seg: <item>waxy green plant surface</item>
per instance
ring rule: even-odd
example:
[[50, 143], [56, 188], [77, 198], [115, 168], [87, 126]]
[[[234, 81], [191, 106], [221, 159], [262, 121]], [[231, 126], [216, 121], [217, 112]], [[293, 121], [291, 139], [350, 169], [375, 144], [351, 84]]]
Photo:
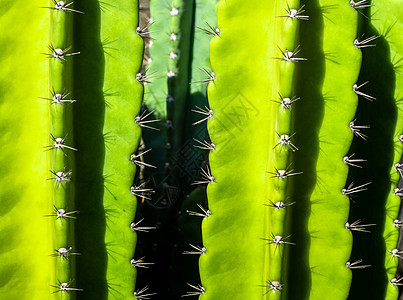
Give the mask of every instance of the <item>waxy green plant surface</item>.
[[0, 6], [0, 77], [1, 150], [0, 174], [0, 299], [178, 299], [182, 297], [206, 299], [398, 299], [403, 276], [398, 266], [403, 256], [400, 234], [403, 222], [400, 206], [403, 189], [401, 185], [403, 138], [401, 9], [401, 1], [295, 0], [260, 1], [220, 0], [130, 1], [126, 0], [26, 1], [1, 1]]

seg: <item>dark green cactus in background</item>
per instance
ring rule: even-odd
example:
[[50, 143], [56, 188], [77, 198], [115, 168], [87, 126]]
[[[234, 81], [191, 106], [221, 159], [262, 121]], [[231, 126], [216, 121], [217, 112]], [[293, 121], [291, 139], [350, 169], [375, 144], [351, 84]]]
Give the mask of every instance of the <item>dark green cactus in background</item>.
[[403, 42], [401, 38], [403, 9], [399, 0], [278, 0], [274, 1], [210, 0], [147, 0], [5, 1], [0, 2], [0, 66], [1, 157], [0, 168], [0, 299], [197, 299], [400, 299], [403, 282], [403, 214], [401, 209], [403, 164]]

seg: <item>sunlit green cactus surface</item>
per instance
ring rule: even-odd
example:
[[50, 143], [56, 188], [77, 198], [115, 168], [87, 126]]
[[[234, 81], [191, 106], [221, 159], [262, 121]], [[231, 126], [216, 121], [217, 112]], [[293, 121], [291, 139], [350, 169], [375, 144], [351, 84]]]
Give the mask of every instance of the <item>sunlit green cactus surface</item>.
[[0, 299], [14, 300], [87, 300], [164, 299], [239, 300], [275, 299], [284, 300], [403, 299], [403, 212], [400, 208], [403, 195], [403, 6], [401, 0], [77, 0], [0, 0], [0, 251]]

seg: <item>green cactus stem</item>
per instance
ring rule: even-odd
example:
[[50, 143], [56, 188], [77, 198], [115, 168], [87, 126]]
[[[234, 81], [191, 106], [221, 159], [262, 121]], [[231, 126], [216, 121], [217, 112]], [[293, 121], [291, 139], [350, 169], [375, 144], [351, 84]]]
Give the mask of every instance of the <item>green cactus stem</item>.
[[[50, 68], [50, 83], [52, 94], [50, 98], [51, 124], [50, 136], [51, 140], [46, 149], [51, 151], [51, 180], [54, 185], [53, 204], [56, 209], [74, 210], [73, 189], [73, 182], [72, 175], [74, 171], [73, 152], [78, 150], [72, 147], [73, 135], [72, 124], [72, 106], [75, 101], [70, 92], [72, 88], [71, 73], [72, 59], [80, 53], [72, 50], [72, 32], [71, 23], [73, 11], [65, 10], [66, 6], [59, 3], [52, 3], [55, 5], [49, 8], [51, 12], [49, 53], [48, 53]], [[53, 285], [61, 299], [73, 299], [72, 293], [83, 290], [75, 287], [74, 264], [71, 255], [78, 254], [74, 247], [72, 232], [74, 223], [65, 218], [55, 218], [55, 245], [56, 273], [57, 284]], [[73, 9], [70, 4], [67, 9]]]
[[149, 57], [146, 57], [146, 66], [147, 70], [153, 77], [150, 84], [145, 85], [145, 91], [144, 100], [148, 108], [154, 111], [154, 116], [164, 122], [165, 122], [167, 117], [166, 104], [172, 98], [168, 98], [168, 88], [167, 81], [168, 63], [169, 59], [177, 60], [177, 54], [173, 52], [172, 55], [169, 51], [169, 37], [170, 20], [172, 9], [171, 11], [164, 1], [157, 0], [150, 0], [150, 13], [151, 17], [145, 26], [150, 25], [149, 30], [149, 37], [146, 41], [146, 46], [148, 46], [149, 53]]
[[220, 34], [216, 31], [217, 5], [217, 0], [200, 0], [195, 2], [195, 26], [193, 30], [193, 38], [190, 83], [190, 94], [188, 99], [187, 108], [188, 113], [185, 116], [185, 124], [195, 124], [195, 126], [185, 126], [184, 133], [185, 143], [191, 144], [193, 149], [186, 161], [192, 161], [191, 168], [188, 172], [193, 179], [199, 177], [201, 163], [204, 159], [206, 150], [202, 143], [208, 141], [208, 136], [206, 122], [198, 122], [206, 116], [194, 112], [199, 107], [201, 108], [208, 107], [207, 94], [207, 83], [211, 80], [208, 73], [212, 74], [209, 53], [209, 42], [211, 37]]
[[148, 67], [150, 73], [153, 73], [152, 85], [147, 85], [145, 102], [149, 108], [155, 111], [155, 116], [162, 119], [167, 128], [167, 135], [166, 139], [168, 152], [167, 161], [171, 163], [178, 158], [182, 139], [184, 123], [184, 117], [186, 106], [186, 99], [189, 87], [188, 82], [190, 50], [191, 40], [191, 32], [193, 17], [193, 1], [170, 1], [167, 7], [166, 2], [154, 0], [150, 2], [150, 11], [151, 17], [150, 24], [150, 36], [149, 49], [150, 55]]
[[[271, 215], [263, 205], [268, 203], [272, 197], [280, 198], [271, 182], [284, 180], [282, 186], [294, 172], [277, 176], [275, 156], [273, 149], [278, 140], [275, 122], [279, 104], [271, 100], [278, 100], [279, 87], [281, 87], [280, 64], [287, 62], [277, 46], [293, 47], [294, 41], [287, 46], [281, 36], [275, 33], [276, 25], [285, 24], [286, 20], [279, 18], [287, 7], [286, 2], [270, 3], [257, 3], [254, 12], [250, 10], [249, 4], [242, 1], [219, 2], [217, 10], [219, 35], [212, 38], [210, 45], [211, 66], [216, 78], [209, 83], [208, 90], [210, 108], [213, 114], [208, 123], [208, 131], [215, 148], [210, 153], [211, 176], [205, 176], [210, 182], [207, 188], [210, 216], [204, 219], [202, 224], [203, 244], [207, 251], [199, 260], [202, 287], [206, 290], [202, 299], [214, 299], [226, 297], [252, 299], [261, 299], [263, 294], [278, 297], [284, 285], [281, 278], [270, 278], [271, 272], [278, 273], [282, 251], [293, 241], [286, 239], [285, 235], [279, 239], [274, 232]], [[290, 134], [290, 117], [285, 122], [287, 129], [286, 134]], [[284, 76], [284, 82], [293, 78], [292, 72]], [[236, 278], [224, 276], [227, 272], [238, 274]], [[284, 93], [290, 93], [290, 88], [284, 87]], [[288, 149], [283, 149], [282, 154], [292, 152]], [[249, 45], [245, 49], [238, 45]], [[281, 165], [278, 170], [288, 167]], [[288, 20], [291, 24], [298, 20]], [[237, 156], [242, 152], [242, 160]], [[249, 237], [246, 244], [244, 236]], [[249, 224], [245, 232], [245, 224]], [[276, 257], [272, 257], [276, 249]], [[248, 26], [244, 26], [247, 19]]]
[[[205, 184], [200, 187], [194, 188], [194, 181], [200, 178], [201, 169], [207, 165], [208, 153], [212, 150], [207, 130], [207, 122], [198, 122], [206, 116], [191, 111], [198, 108], [208, 107], [207, 92], [207, 85], [204, 81], [209, 78], [205, 71], [211, 72], [210, 58], [209, 53], [209, 43], [212, 37], [220, 33], [216, 31], [217, 5], [217, 0], [196, 0], [195, 5], [194, 20], [192, 53], [190, 81], [190, 94], [188, 97], [187, 109], [188, 113], [185, 116], [184, 141], [185, 155], [184, 159], [188, 176], [193, 190], [183, 202], [181, 211], [185, 212], [178, 221], [180, 227], [184, 234], [182, 247], [185, 255], [181, 254], [180, 263], [184, 266], [182, 271], [184, 283], [196, 283], [200, 280], [199, 276], [198, 261], [200, 255], [198, 249], [202, 249], [201, 226], [202, 219], [210, 215], [208, 208]], [[189, 286], [185, 286], [185, 290], [190, 291]], [[189, 265], [195, 266], [189, 269]], [[190, 251], [192, 255], [187, 255]]]
[[[76, 191], [77, 209], [80, 213], [76, 226], [77, 244], [81, 252], [82, 263], [77, 265], [78, 281], [84, 290], [82, 298], [89, 299], [133, 299], [135, 291], [144, 287], [136, 288], [136, 268], [130, 263], [134, 257], [137, 238], [135, 230], [132, 230], [131, 225], [135, 218], [137, 202], [136, 195], [141, 195], [140, 184], [135, 178], [137, 165], [131, 160], [131, 155], [137, 151], [141, 136], [142, 123], [140, 109], [143, 98], [143, 83], [138, 80], [142, 62], [144, 44], [143, 37], [136, 32], [139, 17], [138, 1], [85, 1], [76, 6], [87, 14], [78, 19], [75, 28], [75, 44], [80, 47], [81, 56], [75, 67], [74, 78], [75, 92], [82, 101], [78, 101], [74, 113], [77, 145], [81, 148], [77, 155], [77, 164], [80, 168]], [[89, 129], [90, 123], [94, 127]]]
[[287, 188], [289, 177], [302, 174], [291, 169], [291, 159], [290, 155], [298, 149], [293, 143], [292, 139], [295, 134], [292, 130], [292, 111], [295, 109], [293, 103], [300, 99], [295, 93], [294, 83], [295, 73], [295, 65], [300, 62], [308, 59], [301, 57], [299, 44], [297, 42], [297, 35], [299, 22], [303, 21], [298, 14], [294, 17], [293, 12], [300, 10], [300, 5], [298, 1], [280, 3], [276, 8], [276, 21], [275, 25], [278, 30], [276, 38], [278, 45], [278, 63], [276, 67], [276, 81], [272, 82], [273, 89], [278, 89], [277, 108], [273, 111], [272, 116], [275, 121], [274, 129], [276, 134], [273, 147], [274, 153], [272, 154], [270, 164], [272, 179], [269, 183], [269, 224], [268, 226], [271, 236], [268, 240], [270, 246], [269, 257], [268, 276], [274, 291], [270, 298], [276, 299], [280, 299], [281, 293], [276, 291], [277, 286], [272, 281], [276, 281], [283, 285], [285, 277], [283, 265], [284, 253], [283, 249], [287, 245], [296, 245], [292, 241], [292, 235], [287, 233], [285, 223], [286, 214], [288, 210], [285, 203], [288, 195]]
[[85, 291], [77, 295], [85, 299], [105, 299], [108, 289], [106, 278], [107, 262], [107, 255], [105, 241], [106, 218], [114, 212], [103, 205], [104, 184], [109, 180], [103, 176], [103, 165], [106, 148], [114, 142], [112, 134], [103, 134], [105, 107], [113, 101], [118, 101], [118, 90], [103, 88], [105, 65], [105, 57], [115, 56], [118, 51], [114, 44], [115, 37], [109, 36], [109, 40], [100, 36], [100, 15], [102, 11], [109, 12], [110, 7], [95, 0], [89, 1], [75, 1], [75, 9], [85, 12], [85, 15], [74, 14], [74, 47], [80, 50], [80, 55], [74, 60], [73, 77], [73, 89], [77, 102], [73, 104], [74, 134], [75, 144], [79, 150], [75, 154], [75, 158], [77, 169], [75, 173], [75, 208], [78, 212], [75, 222], [75, 232], [76, 250], [82, 254], [77, 258], [76, 271], [76, 285]]
[[2, 1], [0, 5], [0, 87], [1, 136], [0, 185], [0, 299], [72, 299], [99, 300], [199, 298], [205, 300], [307, 299], [312, 300], [376, 299], [395, 300], [402, 297], [403, 221], [402, 197], [403, 149], [402, 5], [399, 0], [287, 0], [265, 1], [224, 0], [143, 0], [126, 0]]
[[[387, 42], [389, 47], [391, 62], [393, 66], [394, 76], [394, 81], [388, 83], [388, 85], [394, 87], [394, 92], [393, 96], [396, 107], [396, 112], [393, 118], [396, 122], [394, 125], [394, 131], [392, 136], [393, 144], [392, 166], [390, 168], [390, 187], [387, 196], [385, 207], [385, 220], [383, 235], [385, 242], [385, 258], [384, 260], [388, 283], [386, 289], [385, 299], [397, 299], [399, 295], [399, 282], [400, 277], [396, 275], [399, 259], [394, 253], [401, 250], [398, 246], [399, 231], [400, 225], [398, 217], [401, 200], [399, 196], [399, 189], [398, 185], [399, 179], [402, 175], [402, 169], [400, 166], [403, 149], [403, 144], [401, 138], [403, 131], [403, 104], [401, 100], [403, 89], [403, 77], [399, 69], [399, 65], [403, 55], [401, 50], [403, 46], [401, 38], [401, 32], [403, 29], [403, 24], [401, 20], [402, 7], [400, 1], [391, 1], [385, 2], [372, 0], [371, 4], [376, 6], [371, 8], [371, 23]], [[384, 97], [384, 90], [380, 90], [380, 96], [382, 101]]]
[[186, 110], [186, 103], [189, 87], [189, 73], [190, 43], [191, 25], [193, 21], [193, 14], [189, 13], [193, 11], [194, 1], [173, 0], [170, 15], [170, 43], [169, 54], [173, 53], [177, 55], [175, 59], [169, 59], [167, 76], [168, 78], [168, 95], [173, 96], [173, 101], [167, 102], [167, 122], [172, 121], [172, 127], [168, 132], [168, 141], [172, 146], [171, 154], [169, 160], [180, 160], [180, 157], [174, 157], [180, 155], [180, 150], [182, 146], [183, 139], [184, 117]]

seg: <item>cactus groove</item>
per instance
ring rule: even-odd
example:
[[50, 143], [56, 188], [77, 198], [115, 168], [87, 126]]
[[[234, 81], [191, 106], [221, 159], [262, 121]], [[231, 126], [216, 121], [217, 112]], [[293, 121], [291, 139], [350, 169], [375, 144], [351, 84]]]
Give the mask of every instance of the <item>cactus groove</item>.
[[[392, 157], [389, 177], [390, 185], [387, 191], [387, 197], [385, 205], [385, 214], [383, 236], [385, 244], [385, 257], [384, 261], [388, 282], [386, 286], [386, 294], [385, 299], [397, 299], [399, 295], [399, 290], [398, 288], [402, 274], [397, 274], [397, 269], [399, 261], [399, 257], [393, 254], [393, 252], [399, 254], [400, 249], [398, 244], [399, 230], [395, 220], [400, 220], [399, 216], [399, 209], [401, 202], [399, 195], [399, 188], [398, 184], [399, 180], [402, 176], [402, 170], [400, 166], [402, 162], [403, 145], [401, 140], [401, 136], [403, 131], [403, 105], [401, 97], [403, 90], [403, 79], [399, 65], [402, 58], [402, 42], [399, 37], [403, 24], [401, 20], [399, 12], [402, 13], [401, 4], [397, 1], [391, 1], [387, 3], [383, 3], [374, 0], [371, 4], [375, 5], [371, 10], [371, 15], [374, 16], [372, 24], [377, 31], [382, 34], [389, 46], [389, 55], [394, 73], [394, 81], [388, 83], [387, 89], [391, 91], [391, 85], [393, 93], [394, 114], [392, 116], [395, 123], [390, 127], [394, 129], [390, 137], [389, 143], [393, 145], [392, 148], [393, 152], [388, 156]], [[386, 89], [380, 89], [379, 95], [385, 95], [381, 92]], [[388, 20], [383, 22], [380, 20]]]
[[[358, 78], [361, 62], [361, 51], [355, 47], [353, 43], [357, 33], [357, 23], [359, 15], [348, 3], [337, 3], [337, 1], [319, 1], [321, 8], [329, 7], [323, 20], [323, 50], [325, 62], [325, 72], [323, 81], [322, 92], [324, 104], [324, 111], [319, 133], [319, 151], [316, 166], [316, 183], [311, 196], [311, 209], [308, 227], [310, 238], [309, 262], [311, 271], [311, 289], [309, 299], [320, 299], [325, 293], [329, 293], [336, 299], [347, 299], [352, 276], [352, 272], [345, 265], [350, 259], [353, 234], [345, 227], [346, 221], [353, 222], [348, 219], [351, 197], [356, 194], [343, 193], [344, 189], [348, 189], [350, 182], [347, 182], [348, 166], [342, 159], [347, 155], [355, 132], [349, 125], [354, 119], [355, 112], [358, 102], [358, 96], [353, 92], [352, 88]], [[355, 186], [365, 183], [357, 180]], [[332, 226], [325, 226], [324, 222], [332, 224]], [[331, 176], [333, 180], [325, 180]], [[332, 257], [331, 261], [327, 257]]]

